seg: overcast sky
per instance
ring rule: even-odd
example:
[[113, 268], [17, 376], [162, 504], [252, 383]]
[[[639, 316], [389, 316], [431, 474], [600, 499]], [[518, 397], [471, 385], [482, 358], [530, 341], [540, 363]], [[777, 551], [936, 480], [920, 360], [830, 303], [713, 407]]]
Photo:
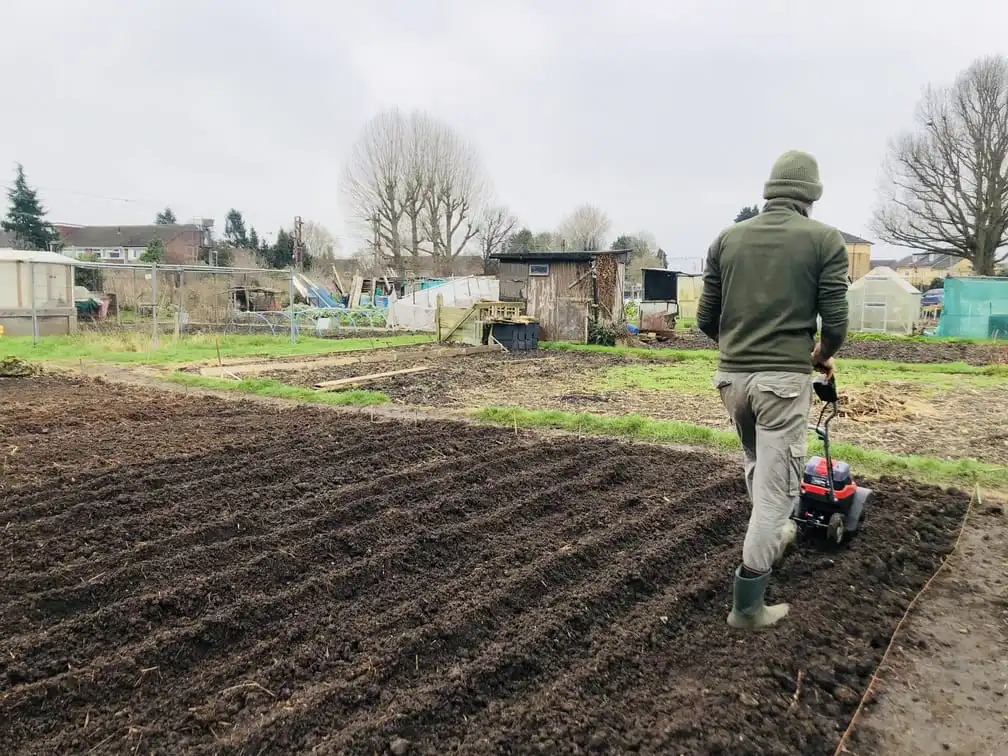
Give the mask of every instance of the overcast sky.
[[609, 211], [615, 233], [650, 229], [671, 259], [702, 258], [710, 241], [743, 205], [761, 202], [761, 186], [776, 155], [789, 148], [806, 149], [818, 157], [825, 189], [814, 215], [849, 232], [873, 238], [869, 224], [879, 166], [889, 137], [912, 124], [914, 106], [927, 82], [947, 83], [977, 55], [1008, 52], [1008, 3], [1003, 0], [848, 0], [830, 3], [776, 0], [386, 0], [377, 3], [309, 0], [0, 0], [0, 61], [6, 74], [0, 126], [0, 168], [10, 177], [19, 161], [56, 222], [101, 224], [149, 223], [160, 208], [170, 204], [181, 220], [212, 215], [221, 229], [226, 209], [237, 206], [260, 232], [274, 232], [297, 214], [343, 233], [338, 179], [343, 161], [366, 119], [388, 106], [427, 109], [476, 143], [499, 197], [533, 230], [553, 229], [576, 204], [589, 201]]

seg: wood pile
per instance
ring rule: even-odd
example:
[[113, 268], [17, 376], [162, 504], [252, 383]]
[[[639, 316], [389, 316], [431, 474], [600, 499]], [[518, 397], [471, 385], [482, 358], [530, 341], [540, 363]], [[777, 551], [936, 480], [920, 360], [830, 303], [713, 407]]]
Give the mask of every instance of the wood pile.
[[596, 256], [596, 281], [598, 294], [599, 316], [605, 319], [615, 319], [614, 307], [617, 290], [617, 276], [618, 268], [615, 255], [604, 254]]

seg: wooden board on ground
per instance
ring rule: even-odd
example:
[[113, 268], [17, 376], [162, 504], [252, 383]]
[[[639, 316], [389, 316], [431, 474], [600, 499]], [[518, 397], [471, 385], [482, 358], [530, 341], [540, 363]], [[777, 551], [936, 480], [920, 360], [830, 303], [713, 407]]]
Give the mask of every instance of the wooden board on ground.
[[385, 378], [428, 371], [434, 369], [434, 365], [423, 365], [413, 367], [335, 380], [322, 382], [314, 385], [316, 389], [327, 391], [350, 387], [371, 382]]
[[[403, 359], [410, 359], [416, 357], [418, 353], [411, 351], [401, 351], [396, 347], [382, 347], [373, 349], [352, 350], [331, 356], [313, 357], [309, 355], [283, 359], [251, 360], [239, 358], [225, 359], [222, 367], [228, 367], [235, 373], [243, 376], [282, 371], [296, 371], [324, 367], [336, 367], [357, 364], [393, 363]], [[472, 347], [442, 347], [423, 352], [422, 356], [428, 358], [444, 358], [505, 351], [502, 346], [492, 344]], [[215, 364], [197, 365], [199, 374], [212, 377], [220, 375], [222, 365]]]
[[[315, 384], [315, 388], [321, 390], [333, 390], [380, 380], [386, 378], [429, 371], [435, 369], [438, 365], [422, 365], [412, 367], [323, 382]], [[430, 353], [427, 357], [447, 357], [466, 356], [494, 352], [506, 351], [499, 345], [483, 345], [469, 348], [447, 348]]]

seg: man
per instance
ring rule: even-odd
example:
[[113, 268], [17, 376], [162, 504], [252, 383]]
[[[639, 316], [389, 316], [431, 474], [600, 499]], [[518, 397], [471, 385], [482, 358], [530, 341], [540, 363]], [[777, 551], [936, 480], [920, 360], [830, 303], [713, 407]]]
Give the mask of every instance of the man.
[[[767, 201], [762, 212], [721, 232], [708, 251], [697, 315], [697, 327], [719, 344], [719, 363], [714, 382], [734, 423], [743, 448], [745, 477], [752, 508], [739, 567], [735, 571], [732, 609], [727, 621], [734, 628], [756, 629], [774, 625], [789, 612], [789, 604], [765, 605], [764, 598], [772, 568], [795, 538], [795, 523], [789, 519], [799, 487], [807, 451], [807, 425], [812, 396], [811, 374], [814, 369], [831, 377], [834, 368], [833, 357], [847, 336], [848, 255], [843, 238], [836, 229], [809, 218], [810, 207], [823, 195], [816, 160], [808, 153], [788, 151], [775, 162], [762, 195]], [[821, 318], [821, 338], [816, 343], [817, 317]]]

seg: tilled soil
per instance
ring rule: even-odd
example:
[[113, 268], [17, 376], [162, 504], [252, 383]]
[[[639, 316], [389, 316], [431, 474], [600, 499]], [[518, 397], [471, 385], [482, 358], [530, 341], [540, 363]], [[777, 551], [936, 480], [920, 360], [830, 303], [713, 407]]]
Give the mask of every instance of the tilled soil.
[[[907, 604], [947, 553], [967, 500], [962, 493], [883, 480], [861, 537], [836, 554], [805, 546], [779, 569], [769, 598], [792, 601], [792, 614], [773, 632], [737, 635], [724, 622], [748, 511], [740, 470], [715, 456], [604, 441], [535, 440], [496, 430], [436, 422], [401, 424], [352, 420], [315, 408], [266, 413], [261, 405], [160, 395], [144, 399], [124, 388], [106, 407], [82, 384], [62, 390], [62, 410], [91, 420], [90, 442], [112, 448], [122, 437], [96, 422], [105, 412], [167, 417], [160, 440], [89, 471], [87, 455], [62, 457], [56, 443], [28, 456], [36, 476], [10, 487], [0, 500], [0, 678], [0, 753], [248, 753], [317, 751], [328, 753], [831, 753]], [[235, 439], [199, 440], [200, 424], [181, 420], [188, 409], [209, 426], [224, 412]], [[3, 389], [50, 400], [58, 387], [16, 380]], [[26, 437], [19, 416], [3, 404], [0, 420], [16, 438]], [[63, 466], [42, 480], [54, 457]]]
[[[899, 341], [853, 337], [847, 340], [838, 353], [838, 358], [876, 360], [910, 363], [942, 363], [963, 362], [974, 365], [1008, 364], [1008, 343], [968, 343], [925, 341]], [[657, 344], [662, 347], [684, 349], [715, 349], [717, 345], [698, 330], [690, 329], [675, 332], [674, 336]]]
[[[695, 423], [723, 430], [734, 429], [713, 387], [703, 395], [668, 389], [599, 389], [596, 382], [608, 367], [653, 363], [667, 366], [669, 362], [654, 358], [572, 351], [435, 357], [419, 349], [399, 354], [394, 362], [312, 366], [299, 371], [275, 370], [264, 374], [283, 382], [311, 386], [319, 382], [422, 365], [436, 365], [434, 371], [396, 375], [370, 383], [366, 387], [384, 392], [396, 403], [415, 406], [460, 409], [497, 405], [517, 405], [528, 409], [582, 411], [606, 415], [640, 414], [651, 418]], [[965, 383], [952, 391], [922, 391], [922, 385], [912, 380], [879, 384], [859, 391], [861, 410], [853, 416], [843, 416], [830, 425], [839, 440], [896, 454], [921, 454], [944, 458], [971, 458], [1008, 465], [1008, 435], [1003, 418], [1008, 411], [1008, 386], [977, 389]], [[816, 423], [822, 405], [814, 401], [809, 422]], [[872, 412], [872, 404], [878, 404], [883, 411]]]
[[175, 396], [160, 392], [141, 393], [125, 390], [118, 384], [97, 379], [46, 376], [32, 380], [0, 379], [0, 497], [12, 486], [48, 480], [56, 476], [128, 462], [154, 458], [161, 454], [198, 453], [255, 433], [256, 415], [236, 405], [211, 399], [194, 397], [181, 401]]

